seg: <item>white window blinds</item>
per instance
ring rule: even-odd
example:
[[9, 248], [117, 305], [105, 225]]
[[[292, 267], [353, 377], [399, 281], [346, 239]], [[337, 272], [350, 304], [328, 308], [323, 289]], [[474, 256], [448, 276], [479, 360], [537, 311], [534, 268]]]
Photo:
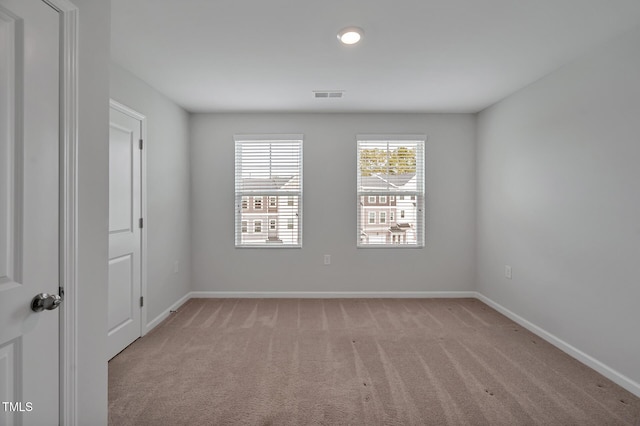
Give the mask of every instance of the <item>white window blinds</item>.
[[424, 217], [425, 190], [424, 179], [424, 155], [425, 135], [382, 136], [374, 135], [358, 135], [357, 146], [357, 241], [358, 247], [424, 247], [425, 222]]
[[[301, 247], [302, 243], [302, 135], [235, 135], [235, 241], [236, 247]], [[254, 225], [246, 227], [247, 222]]]

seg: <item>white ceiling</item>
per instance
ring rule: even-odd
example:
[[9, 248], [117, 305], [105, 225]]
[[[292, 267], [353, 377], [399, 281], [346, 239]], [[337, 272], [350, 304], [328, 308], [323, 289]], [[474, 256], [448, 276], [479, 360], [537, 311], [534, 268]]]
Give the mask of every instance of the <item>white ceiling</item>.
[[[191, 0], [112, 0], [112, 56], [114, 61], [135, 74], [191, 112], [252, 111], [462, 112], [477, 112], [549, 73], [592, 48], [640, 24], [640, 0]], [[335, 35], [341, 28], [354, 25], [365, 29], [364, 41], [354, 46], [342, 46]], [[345, 90], [343, 99], [314, 99], [312, 90]]]

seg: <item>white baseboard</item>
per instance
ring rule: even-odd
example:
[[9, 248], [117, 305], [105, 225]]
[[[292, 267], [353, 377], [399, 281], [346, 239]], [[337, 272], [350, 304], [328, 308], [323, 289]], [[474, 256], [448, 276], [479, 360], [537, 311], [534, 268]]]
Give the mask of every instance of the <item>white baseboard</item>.
[[191, 291], [182, 297], [168, 308], [146, 325], [145, 330], [143, 330], [143, 335], [145, 335], [159, 324], [170, 315], [171, 311], [175, 311], [187, 301], [192, 298]]
[[470, 291], [406, 291], [388, 292], [384, 291], [376, 292], [285, 292], [247, 292], [209, 291], [194, 291], [190, 293], [192, 298], [476, 298], [476, 292]]
[[589, 355], [566, 342], [540, 327], [534, 324], [480, 293], [476, 293], [477, 299], [483, 302], [502, 314], [558, 348], [572, 357], [598, 372], [604, 376], [635, 395], [640, 397], [640, 384], [629, 378]]

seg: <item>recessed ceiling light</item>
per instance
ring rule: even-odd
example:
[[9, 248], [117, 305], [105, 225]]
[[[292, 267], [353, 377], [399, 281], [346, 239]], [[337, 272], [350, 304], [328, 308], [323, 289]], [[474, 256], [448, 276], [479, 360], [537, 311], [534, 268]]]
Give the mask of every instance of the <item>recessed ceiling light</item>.
[[343, 29], [337, 34], [337, 38], [344, 44], [351, 45], [358, 43], [361, 39], [364, 33], [362, 29], [358, 27], [348, 27]]

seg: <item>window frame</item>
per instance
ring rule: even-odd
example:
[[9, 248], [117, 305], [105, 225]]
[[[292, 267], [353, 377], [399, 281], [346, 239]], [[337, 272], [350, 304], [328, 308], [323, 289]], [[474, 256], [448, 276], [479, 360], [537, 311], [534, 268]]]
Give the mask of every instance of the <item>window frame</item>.
[[[235, 248], [302, 248], [303, 240], [303, 134], [261, 134], [257, 135], [237, 134], [234, 136], [235, 150]], [[243, 164], [243, 149], [252, 149], [247, 145], [254, 144], [263, 144], [271, 154], [271, 147], [275, 144], [290, 145], [292, 150], [291, 164], [295, 166], [292, 172], [298, 182], [288, 188], [284, 186], [266, 190], [251, 189], [247, 187], [245, 182], [247, 175], [242, 173], [242, 165], [246, 163], [246, 156]], [[289, 218], [285, 213], [279, 211], [281, 207], [290, 208], [294, 227], [289, 229], [292, 243], [275, 244], [268, 241], [260, 242], [244, 240], [243, 236], [255, 231], [255, 221], [260, 221], [260, 233], [267, 235], [270, 231], [274, 231], [270, 227], [271, 223], [267, 216], [270, 209], [277, 208], [282, 220]], [[250, 204], [253, 208], [243, 209], [243, 197], [249, 197], [260, 198], [260, 208], [256, 209], [254, 204]], [[270, 173], [274, 173], [271, 168], [272, 161], [277, 165], [276, 160], [269, 158], [264, 163], [269, 165], [266, 170]], [[242, 221], [248, 221], [254, 226], [248, 226], [247, 234], [242, 232]], [[284, 200], [286, 196], [286, 206], [279, 203], [278, 199]], [[271, 203], [272, 198], [276, 200], [275, 208]], [[276, 221], [276, 231], [280, 230]], [[255, 217], [256, 214], [264, 216]]]
[[[426, 217], [425, 213], [426, 199], [426, 188], [425, 184], [427, 135], [401, 135], [356, 135], [356, 174], [357, 178], [356, 187], [356, 236], [357, 248], [387, 248], [391, 249], [404, 248], [424, 248], [426, 244]], [[415, 187], [412, 183], [408, 188], [394, 188], [388, 183], [384, 189], [379, 189], [374, 185], [367, 188], [361, 186], [361, 151], [377, 144], [381, 144], [381, 149], [391, 152], [391, 145], [396, 146], [405, 142], [415, 147], [416, 152], [415, 171]], [[405, 219], [401, 214], [405, 209], [402, 203], [413, 199], [415, 211], [415, 219], [411, 218], [406, 221], [415, 225], [415, 242], [407, 243], [392, 242], [393, 233], [387, 234], [388, 242], [364, 242], [366, 225], [371, 225], [366, 205], [360, 200], [369, 196], [385, 197], [390, 207], [399, 210], [385, 213], [385, 222], [379, 224], [391, 226], [401, 223], [400, 218]], [[389, 163], [386, 163], [386, 175], [391, 175]], [[406, 240], [413, 240], [413, 236], [408, 234]], [[386, 154], [389, 159], [390, 154]]]
[[370, 224], [375, 224], [377, 223], [376, 218], [376, 212], [374, 211], [370, 211], [369, 213], [368, 211], [367, 223]]

